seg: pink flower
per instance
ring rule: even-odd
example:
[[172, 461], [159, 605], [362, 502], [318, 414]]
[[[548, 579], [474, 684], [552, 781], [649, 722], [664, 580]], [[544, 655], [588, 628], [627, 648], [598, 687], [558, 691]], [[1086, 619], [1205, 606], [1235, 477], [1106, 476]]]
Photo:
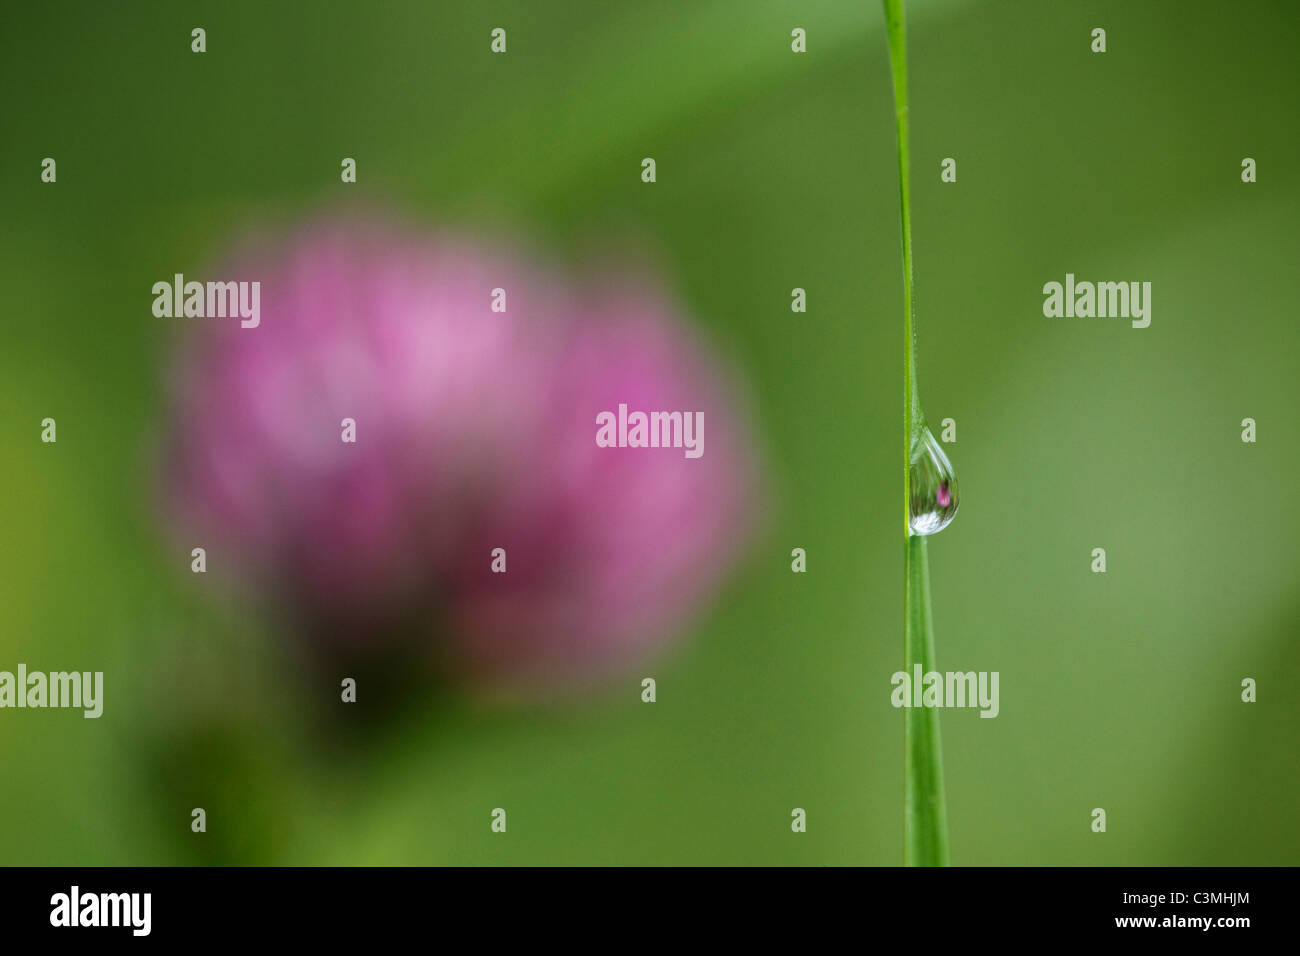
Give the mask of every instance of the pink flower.
[[[515, 250], [450, 235], [422, 235], [385, 225], [347, 220], [313, 223], [287, 239], [246, 251], [207, 279], [261, 281], [261, 321], [256, 329], [222, 318], [182, 319], [193, 339], [177, 365], [165, 487], [175, 525], [208, 547], [210, 569], [231, 568], [238, 579], [291, 609], [307, 639], [353, 652], [417, 632], [432, 655], [454, 661], [461, 672], [493, 682], [540, 675], [560, 681], [628, 665], [677, 632], [735, 558], [752, 511], [754, 469], [729, 388], [668, 299], [651, 282], [606, 276], [597, 286], [581, 286]], [[597, 416], [622, 404], [633, 410], [704, 413], [703, 456], [688, 459], [682, 448], [597, 447]], [[355, 421], [356, 443], [342, 441], [344, 418]], [[505, 290], [506, 311], [493, 311], [493, 289]], [[497, 548], [504, 549], [505, 573], [491, 570]]]

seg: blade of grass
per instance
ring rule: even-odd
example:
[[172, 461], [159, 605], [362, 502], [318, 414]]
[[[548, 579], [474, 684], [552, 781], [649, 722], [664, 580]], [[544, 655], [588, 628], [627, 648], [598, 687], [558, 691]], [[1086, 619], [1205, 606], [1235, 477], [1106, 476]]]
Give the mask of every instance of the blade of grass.
[[[905, 763], [904, 771], [905, 807], [905, 864], [917, 866], [947, 866], [949, 857], [938, 709], [927, 707], [908, 707], [904, 709]], [[907, 544], [907, 567], [905, 653], [907, 673], [913, 677], [915, 665], [920, 665], [923, 674], [936, 670], [931, 614], [930, 588], [926, 537], [918, 535], [909, 538]]]
[[[905, 549], [905, 667], [910, 679], [915, 677], [915, 666], [920, 664], [922, 675], [936, 669], [931, 615], [928, 558], [925, 537], [910, 534], [910, 472], [911, 450], [923, 425], [916, 376], [915, 343], [915, 306], [910, 209], [910, 154], [906, 68], [906, 30], [902, 0], [883, 0], [896, 106], [905, 304], [904, 323], [904, 423], [903, 488]], [[905, 864], [941, 867], [949, 862], [938, 710], [925, 707], [906, 707], [904, 723]]]

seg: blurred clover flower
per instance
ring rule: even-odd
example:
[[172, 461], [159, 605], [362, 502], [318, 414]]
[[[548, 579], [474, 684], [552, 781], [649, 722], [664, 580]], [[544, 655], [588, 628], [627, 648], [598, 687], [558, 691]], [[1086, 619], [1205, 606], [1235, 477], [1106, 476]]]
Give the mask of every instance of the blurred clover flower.
[[[209, 549], [209, 571], [227, 570], [243, 588], [290, 611], [295, 629], [315, 650], [365, 656], [397, 643], [429, 652], [462, 676], [494, 684], [541, 677], [559, 684], [630, 665], [678, 631], [736, 558], [753, 512], [754, 465], [732, 387], [684, 325], [674, 304], [653, 281], [621, 269], [602, 270], [597, 280], [578, 282], [511, 248], [448, 234], [425, 234], [376, 220], [322, 219], [280, 238], [241, 249], [219, 278], [261, 282], [261, 325], [251, 330], [221, 319], [194, 320], [174, 367], [164, 478], [169, 523]], [[703, 411], [708, 439], [703, 457], [687, 459], [680, 448], [598, 448], [596, 416], [624, 404], [633, 409]], [[340, 439], [345, 417], [356, 421], [355, 444]], [[506, 290], [506, 311], [492, 311], [493, 289]], [[491, 555], [504, 548], [506, 573], [491, 571]]]

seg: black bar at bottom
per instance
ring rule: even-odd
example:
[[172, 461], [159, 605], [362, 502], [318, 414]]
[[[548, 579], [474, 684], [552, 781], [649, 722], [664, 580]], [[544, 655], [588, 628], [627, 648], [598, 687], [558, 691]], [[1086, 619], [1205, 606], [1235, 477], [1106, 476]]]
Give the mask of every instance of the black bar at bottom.
[[859, 941], [888, 926], [881, 943], [900, 934], [918, 941], [1033, 941], [1056, 937], [1124, 939], [1178, 945], [1198, 938], [1230, 945], [1259, 931], [1283, 931], [1295, 872], [1289, 869], [1043, 869], [853, 870], [822, 868], [787, 872], [757, 869], [595, 872], [580, 868], [555, 871], [415, 868], [5, 868], [0, 870], [0, 918], [6, 941], [100, 943], [282, 941], [336, 946], [350, 939], [372, 942], [414, 931], [454, 932], [442, 940], [498, 942], [503, 932], [533, 934], [537, 944], [613, 930], [609, 945], [628, 934], [664, 941], [778, 933], [816, 933], [844, 924]]

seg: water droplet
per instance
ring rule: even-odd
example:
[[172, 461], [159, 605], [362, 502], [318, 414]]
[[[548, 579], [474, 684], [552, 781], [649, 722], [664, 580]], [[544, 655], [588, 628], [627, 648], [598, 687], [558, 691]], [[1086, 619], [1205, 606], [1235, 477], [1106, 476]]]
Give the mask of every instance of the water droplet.
[[915, 535], [930, 535], [943, 530], [953, 520], [959, 505], [958, 483], [952, 464], [927, 426], [922, 424], [920, 434], [911, 451], [909, 484], [910, 504], [910, 530]]

